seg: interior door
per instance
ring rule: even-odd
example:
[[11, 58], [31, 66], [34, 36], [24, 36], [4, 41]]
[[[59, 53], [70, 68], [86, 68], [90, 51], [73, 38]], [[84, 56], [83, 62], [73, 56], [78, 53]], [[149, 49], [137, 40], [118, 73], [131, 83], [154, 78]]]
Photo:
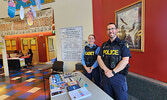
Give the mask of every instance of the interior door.
[[38, 40], [38, 47], [39, 51], [38, 49], [39, 58], [39, 62], [47, 62], [47, 55], [46, 51], [47, 53], [46, 48], [46, 41], [44, 36], [41, 36], [37, 38]]

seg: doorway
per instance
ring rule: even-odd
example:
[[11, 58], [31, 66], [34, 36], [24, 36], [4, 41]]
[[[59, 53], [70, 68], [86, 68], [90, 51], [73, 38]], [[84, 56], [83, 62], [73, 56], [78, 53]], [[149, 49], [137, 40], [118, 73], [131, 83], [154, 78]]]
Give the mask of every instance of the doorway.
[[33, 57], [32, 62], [33, 64], [37, 64], [39, 62], [38, 51], [37, 38], [35, 37], [31, 38], [21, 38], [21, 49], [24, 55], [28, 52], [28, 49], [31, 49], [33, 53]]

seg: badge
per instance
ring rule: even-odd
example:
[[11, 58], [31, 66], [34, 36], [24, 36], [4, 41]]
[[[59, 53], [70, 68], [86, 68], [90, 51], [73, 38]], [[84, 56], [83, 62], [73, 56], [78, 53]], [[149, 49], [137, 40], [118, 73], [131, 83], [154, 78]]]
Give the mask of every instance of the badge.
[[128, 49], [129, 47], [128, 43], [125, 43], [125, 45]]

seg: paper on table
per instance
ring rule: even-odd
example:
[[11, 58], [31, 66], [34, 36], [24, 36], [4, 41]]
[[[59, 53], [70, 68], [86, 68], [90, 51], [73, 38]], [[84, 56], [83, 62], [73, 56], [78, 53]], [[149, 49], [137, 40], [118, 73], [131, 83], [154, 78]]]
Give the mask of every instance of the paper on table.
[[69, 92], [69, 94], [72, 100], [77, 100], [85, 98], [92, 95], [91, 94], [85, 87], [83, 87], [78, 89], [77, 89]]

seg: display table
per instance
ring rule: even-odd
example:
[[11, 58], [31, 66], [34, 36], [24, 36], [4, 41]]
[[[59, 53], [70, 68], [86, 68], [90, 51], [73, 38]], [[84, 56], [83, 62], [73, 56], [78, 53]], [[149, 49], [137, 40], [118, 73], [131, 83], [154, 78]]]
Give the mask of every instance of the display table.
[[[73, 72], [78, 74], [76, 75], [78, 75], [85, 81], [88, 86], [86, 88], [91, 94], [91, 96], [81, 99], [84, 100], [114, 100], [112, 98], [101, 89], [97, 86], [91, 81], [87, 78], [80, 72]], [[66, 88], [66, 93], [61, 95], [59, 95], [52, 97], [51, 95], [51, 100], [71, 100], [71, 99], [67, 91], [67, 90]], [[50, 85], [52, 83], [51, 78], [50, 76]]]
[[[7, 61], [8, 59], [8, 64], [9, 70], [17, 70], [21, 69], [21, 67], [25, 66], [25, 62], [24, 58], [8, 58]], [[0, 59], [0, 63], [3, 67], [3, 59]]]

